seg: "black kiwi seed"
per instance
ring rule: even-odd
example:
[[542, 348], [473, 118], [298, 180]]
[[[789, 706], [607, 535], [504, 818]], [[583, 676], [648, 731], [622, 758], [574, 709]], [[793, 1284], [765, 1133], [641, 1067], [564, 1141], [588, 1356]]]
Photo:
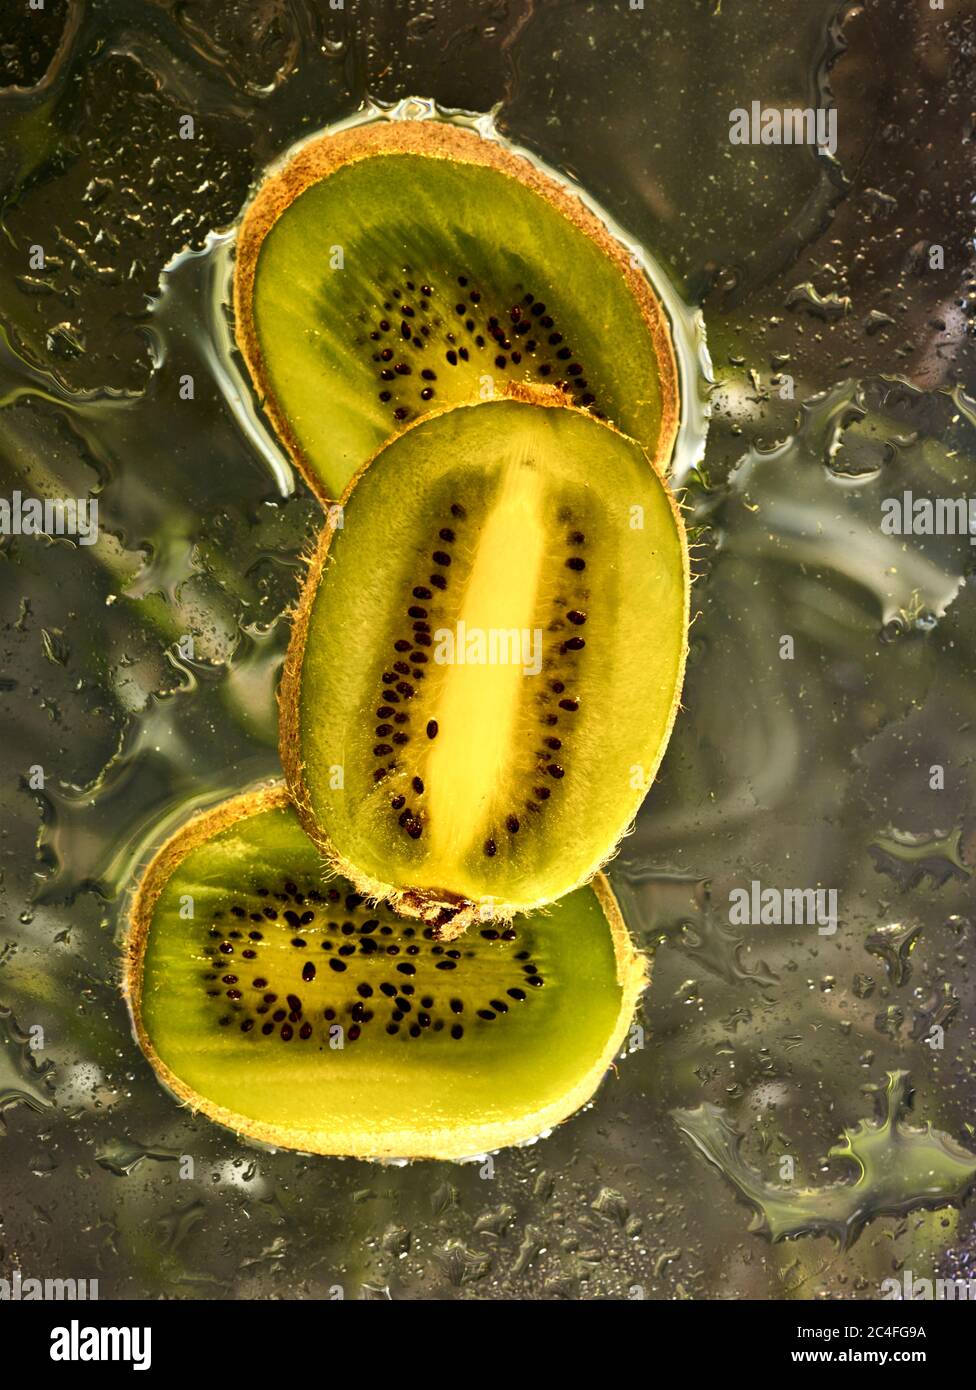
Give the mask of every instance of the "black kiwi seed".
[[484, 852], [487, 857], [494, 857], [497, 851], [497, 846], [495, 840], [492, 838], [487, 838], [484, 843]]
[[426, 729], [427, 737], [432, 740], [436, 737], [439, 729], [438, 722], [435, 720], [430, 720], [427, 724]]

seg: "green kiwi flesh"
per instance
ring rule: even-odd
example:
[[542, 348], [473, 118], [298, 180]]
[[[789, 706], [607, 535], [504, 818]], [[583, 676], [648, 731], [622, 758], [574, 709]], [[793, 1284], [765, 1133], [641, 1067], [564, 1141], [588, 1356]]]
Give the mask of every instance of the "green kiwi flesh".
[[436, 121], [376, 123], [324, 136], [306, 145], [263, 184], [245, 213], [238, 237], [234, 289], [237, 341], [276, 428], [314, 489], [323, 497], [337, 498], [355, 471], [389, 436], [432, 409], [483, 398], [489, 380], [499, 395], [508, 381], [558, 386], [570, 402], [608, 419], [643, 444], [660, 465], [667, 464], [677, 424], [677, 379], [669, 327], [658, 300], [623, 248], [581, 201], [523, 157], [468, 131]]
[[423, 420], [395, 439], [363, 470], [320, 540], [295, 621], [281, 694], [281, 757], [305, 826], [333, 864], [364, 892], [454, 931], [485, 915], [501, 919], [551, 902], [587, 880], [608, 858], [634, 817], [659, 765], [675, 716], [683, 672], [688, 616], [688, 569], [684, 528], [672, 496], [637, 444], [579, 410], [509, 399], [456, 408]]
[[577, 891], [551, 915], [519, 920], [502, 932], [486, 927], [452, 948], [433, 940], [433, 931], [367, 903], [342, 879], [323, 883], [321, 862], [281, 787], [239, 797], [193, 820], [158, 853], [143, 878], [133, 907], [126, 984], [139, 1042], [161, 1079], [180, 1099], [252, 1139], [311, 1152], [368, 1157], [462, 1158], [535, 1137], [589, 1100], [622, 1044], [645, 978], [644, 962], [634, 951], [605, 881]]

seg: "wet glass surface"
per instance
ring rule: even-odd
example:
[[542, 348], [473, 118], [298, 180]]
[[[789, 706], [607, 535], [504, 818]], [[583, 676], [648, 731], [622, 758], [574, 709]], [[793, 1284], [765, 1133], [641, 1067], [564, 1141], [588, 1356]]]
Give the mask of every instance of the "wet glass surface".
[[[886, 1277], [975, 1277], [972, 1207], [960, 1202], [976, 1171], [974, 555], [968, 535], [886, 534], [886, 498], [976, 496], [972, 165], [976, 100], [976, 7], [968, 0], [779, 1], [537, 0], [332, 7], [321, 0], [50, 0], [40, 13], [11, 0], [0, 19], [0, 495], [99, 497], [101, 533], [95, 545], [0, 536], [4, 772], [0, 797], [0, 1268], [98, 1279], [102, 1296], [430, 1298], [876, 1298]], [[182, 1110], [160, 1089], [133, 1041], [118, 979], [126, 900], [137, 868], [189, 811], [277, 773], [275, 691], [302, 559], [322, 514], [268, 437], [231, 355], [223, 299], [235, 217], [260, 171], [298, 139], [373, 102], [414, 96], [493, 116], [499, 133], [583, 184], [668, 278], [711, 418], [705, 450], [694, 426], [677, 470], [696, 541], [695, 621], [684, 706], [659, 779], [610, 873], [637, 939], [656, 954], [641, 1048], [622, 1059], [587, 1110], [535, 1145], [495, 1155], [493, 1164], [385, 1166], [260, 1151]], [[729, 111], [756, 102], [775, 107], [836, 106], [837, 150], [729, 143]], [[730, 894], [753, 883], [836, 892], [837, 929], [730, 921]], [[711, 359], [695, 341], [700, 308]]]

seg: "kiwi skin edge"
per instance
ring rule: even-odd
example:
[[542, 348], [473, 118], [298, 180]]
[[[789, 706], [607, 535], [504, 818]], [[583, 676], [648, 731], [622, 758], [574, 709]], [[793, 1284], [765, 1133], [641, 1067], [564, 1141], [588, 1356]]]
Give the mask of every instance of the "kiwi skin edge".
[[[421, 919], [436, 928], [440, 940], [453, 940], [476, 921], [507, 921], [517, 914], [548, 907], [551, 899], [516, 905], [493, 900], [489, 917], [483, 905], [452, 893], [449, 888], [403, 890], [365, 875], [339, 854], [315, 819], [304, 777], [304, 765], [301, 757], [300, 714], [303, 656], [312, 604], [328, 557], [334, 527], [328, 523], [321, 530], [292, 619], [292, 629], [278, 692], [279, 714], [279, 754], [292, 800], [304, 829], [334, 871], [354, 884], [358, 892], [371, 901], [387, 901], [398, 914]], [[684, 638], [667, 729], [642, 786], [635, 793], [631, 823], [652, 785], [668, 745], [680, 705], [688, 647], [691, 578], [687, 539], [680, 508], [659, 466], [648, 457], [648, 465], [658, 474], [669, 500], [678, 532], [683, 541]], [[569, 404], [557, 388], [508, 383], [495, 400], [513, 399], [544, 407], [571, 410], [592, 420], [589, 413]], [[589, 882], [616, 854], [619, 838], [565, 890], [567, 894]], [[409, 423], [394, 439], [451, 410], [477, 409], [489, 402], [444, 406]], [[392, 439], [366, 461], [348, 483], [339, 505], [344, 507], [361, 476]], [[602, 428], [623, 434], [607, 422], [600, 422]], [[618, 838], [628, 833], [629, 822]]]
[[644, 274], [632, 264], [629, 254], [585, 203], [562, 184], [539, 170], [530, 160], [468, 130], [433, 120], [372, 123], [321, 136], [301, 148], [282, 168], [266, 177], [243, 214], [237, 238], [233, 284], [233, 306], [236, 340], [261, 403], [276, 432], [310, 489], [324, 506], [335, 499], [328, 497], [314, 467], [309, 463], [285, 413], [279, 407], [266, 370], [252, 312], [258, 260], [264, 239], [287, 208], [308, 188], [348, 164], [380, 154], [413, 154], [492, 168], [537, 193], [587, 237], [615, 264], [637, 305], [653, 344], [661, 388], [661, 421], [652, 462], [662, 477], [668, 468], [679, 425], [680, 401], [676, 360], [667, 317]]
[[570, 1091], [537, 1112], [487, 1126], [457, 1128], [435, 1144], [423, 1131], [400, 1136], [400, 1142], [391, 1144], [380, 1136], [366, 1149], [341, 1134], [324, 1135], [319, 1131], [285, 1131], [210, 1102], [182, 1081], [157, 1054], [142, 1022], [140, 1007], [144, 954], [157, 900], [170, 877], [189, 853], [241, 818], [289, 805], [290, 798], [285, 784], [277, 782], [226, 800], [213, 809], [196, 814], [162, 845], [144, 872], [132, 903], [123, 964], [123, 989], [137, 1042], [162, 1085], [180, 1102], [249, 1141], [280, 1148], [341, 1157], [394, 1160], [406, 1157], [453, 1161], [478, 1157], [485, 1152], [536, 1140], [590, 1101], [624, 1043], [639, 999], [650, 978], [650, 960], [635, 949], [609, 882], [601, 874], [591, 884], [610, 928], [622, 997], [617, 1023], [600, 1059]]

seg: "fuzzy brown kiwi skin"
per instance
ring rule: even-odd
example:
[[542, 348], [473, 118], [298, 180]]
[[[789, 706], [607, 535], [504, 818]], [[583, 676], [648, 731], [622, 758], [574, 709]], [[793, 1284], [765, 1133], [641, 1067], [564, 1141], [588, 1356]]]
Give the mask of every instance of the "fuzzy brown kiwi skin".
[[644, 275], [631, 263], [630, 255], [582, 200], [526, 159], [470, 131], [438, 121], [376, 122], [321, 136], [302, 147], [284, 166], [266, 177], [243, 214], [237, 238], [233, 284], [233, 304], [236, 339], [263, 408], [306, 482], [324, 506], [332, 501], [276, 399], [263, 357], [252, 312], [258, 260], [264, 239], [287, 208], [308, 188], [349, 164], [380, 154], [407, 153], [492, 168], [541, 196], [584, 234], [616, 265], [638, 307], [653, 344], [660, 380], [662, 415], [652, 463], [662, 475], [668, 468], [679, 424], [680, 402], [677, 365], [667, 316]]
[[[162, 1085], [181, 1103], [255, 1144], [315, 1153], [380, 1160], [403, 1160], [403, 1152], [380, 1141], [368, 1151], [328, 1141], [317, 1131], [294, 1132], [248, 1118], [208, 1100], [179, 1078], [157, 1054], [141, 1019], [141, 1000], [145, 950], [156, 904], [168, 881], [188, 854], [237, 821], [265, 811], [287, 807], [292, 802], [285, 783], [276, 782], [226, 800], [214, 808], [195, 815], [163, 844], [147, 867], [133, 899], [123, 962], [123, 993], [129, 1008], [135, 1038]], [[590, 1100], [622, 1047], [641, 995], [650, 983], [651, 958], [636, 950], [608, 879], [599, 874], [591, 884], [610, 928], [622, 1001], [616, 1028], [601, 1057], [573, 1089], [544, 1111], [493, 1129], [491, 1149], [534, 1141], [568, 1118]], [[485, 1151], [480, 1136], [461, 1129], [438, 1141], [411, 1147], [411, 1157], [456, 1161], [478, 1156]]]
[[[490, 906], [458, 895], [447, 888], [398, 890], [395, 886], [364, 874], [357, 866], [344, 859], [315, 820], [301, 756], [300, 713], [302, 663], [312, 605], [327, 559], [335, 528], [330, 519], [322, 529], [309, 563], [304, 585], [293, 613], [292, 629], [279, 688], [279, 755], [292, 800], [304, 829], [334, 872], [349, 880], [363, 897], [375, 902], [386, 901], [401, 915], [419, 918], [435, 928], [438, 938], [446, 941], [457, 938], [471, 925], [490, 921], [509, 922], [516, 915], [545, 908], [552, 900], [542, 899], [527, 905], [491, 900]], [[682, 544], [683, 623], [684, 635], [672, 703], [657, 759], [651, 766], [634, 801], [631, 823], [654, 780], [666, 750], [680, 706], [688, 647], [691, 575], [687, 539], [680, 509], [660, 466], [644, 452], [649, 464], [662, 482]], [[515, 400], [539, 406], [568, 410], [592, 420], [589, 413], [566, 403], [566, 397], [556, 388], [509, 382], [494, 400]], [[345, 488], [340, 504], [340, 514], [361, 476], [388, 445], [409, 431], [453, 410], [476, 409], [486, 402], [445, 406], [418, 418], [385, 442], [359, 469]], [[586, 884], [616, 856], [619, 840], [565, 890], [566, 894]], [[629, 439], [606, 421], [601, 426]], [[630, 822], [619, 839], [630, 832]]]

